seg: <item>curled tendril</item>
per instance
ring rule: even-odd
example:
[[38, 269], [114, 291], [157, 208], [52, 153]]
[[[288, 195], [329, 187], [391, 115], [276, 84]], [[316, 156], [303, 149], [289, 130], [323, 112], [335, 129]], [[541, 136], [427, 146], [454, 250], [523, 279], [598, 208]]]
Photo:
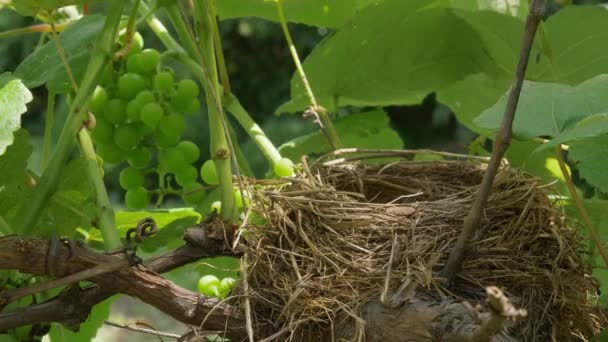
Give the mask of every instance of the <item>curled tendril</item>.
[[127, 230], [126, 235], [127, 246], [133, 246], [134, 244], [141, 243], [145, 238], [153, 235], [158, 231], [158, 227], [153, 219], [148, 217], [139, 221], [136, 227], [131, 229]]

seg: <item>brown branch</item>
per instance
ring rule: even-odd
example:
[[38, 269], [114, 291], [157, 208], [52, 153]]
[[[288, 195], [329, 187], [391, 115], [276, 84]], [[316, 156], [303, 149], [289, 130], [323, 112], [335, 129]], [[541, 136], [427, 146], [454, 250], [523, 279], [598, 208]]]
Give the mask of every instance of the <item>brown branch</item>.
[[545, 8], [544, 0], [533, 0], [530, 5], [530, 9], [527, 18], [522, 47], [514, 81], [512, 85], [501, 125], [495, 141], [494, 148], [480, 187], [474, 202], [468, 214], [464, 219], [463, 228], [452, 251], [449, 256], [444, 267], [438, 275], [446, 279], [448, 284], [452, 284], [455, 277], [461, 268], [472, 238], [480, 223], [484, 207], [491, 191], [493, 182], [499, 168], [503, 156], [509, 146], [512, 134], [512, 127], [519, 98], [532, 46], [537, 28], [543, 17]]
[[[123, 268], [115, 272], [89, 278], [97, 285], [84, 289], [76, 288], [62, 293], [49, 301], [6, 313], [0, 314], [0, 332], [20, 326], [44, 322], [58, 322], [70, 327], [76, 327], [85, 320], [93, 306], [116, 293], [122, 293], [139, 299], [155, 307], [176, 319], [187, 324], [198, 325], [205, 319], [205, 329], [220, 331], [226, 331], [226, 336], [237, 340], [245, 336], [244, 321], [239, 309], [226, 304], [220, 304], [217, 299], [204, 296], [180, 287], [161, 277], [157, 272], [164, 272], [201, 258], [222, 255], [234, 255], [224, 240], [223, 233], [213, 228], [221, 227], [190, 228], [185, 235], [186, 244], [178, 249], [139, 265], [128, 268]], [[37, 275], [46, 275], [46, 257], [49, 241], [42, 239], [14, 236], [0, 237], [0, 269], [16, 269], [22, 272]], [[72, 257], [68, 260], [71, 251], [63, 244], [58, 257], [65, 260], [56, 271], [57, 276], [61, 277], [106, 264], [125, 263], [127, 257], [123, 254], [110, 255], [97, 253], [82, 245], [75, 246]]]

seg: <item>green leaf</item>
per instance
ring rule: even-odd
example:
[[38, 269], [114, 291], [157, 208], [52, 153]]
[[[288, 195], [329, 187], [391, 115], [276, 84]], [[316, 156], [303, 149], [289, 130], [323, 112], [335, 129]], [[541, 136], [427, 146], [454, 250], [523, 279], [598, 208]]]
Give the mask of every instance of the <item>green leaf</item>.
[[528, 10], [528, 0], [450, 0], [452, 7], [469, 10], [491, 10], [500, 13], [522, 18], [526, 17]]
[[[380, 109], [375, 111], [352, 114], [334, 121], [334, 125], [342, 141], [344, 147], [353, 147], [379, 149], [398, 149], [403, 148], [403, 143], [400, 137], [390, 126], [389, 119], [386, 113]], [[319, 132], [311, 133], [294, 139], [280, 146], [279, 150], [283, 156], [295, 160], [299, 160], [302, 155], [319, 155], [330, 151], [331, 149], [324, 135]]]
[[0, 185], [14, 184], [25, 185], [26, 179], [26, 173], [27, 161], [31, 154], [32, 154], [33, 148], [30, 142], [30, 137], [28, 132], [22, 129], [15, 132], [14, 137], [14, 143], [7, 148], [5, 153], [0, 157]]
[[582, 178], [592, 185], [598, 188], [603, 192], [608, 192], [608, 174], [605, 169], [608, 158], [608, 136], [604, 135], [596, 137], [579, 140], [571, 143], [568, 155], [568, 159], [576, 164]]
[[544, 144], [539, 146], [538, 150], [543, 150], [551, 147], [555, 147], [560, 144], [567, 143], [574, 141], [606, 134], [608, 131], [608, 113], [599, 113], [588, 116], [582, 119], [559, 135], [555, 138]]
[[[286, 0], [283, 4], [286, 17], [288, 21], [293, 22], [316, 26], [327, 27], [338, 27], [345, 23], [359, 10], [373, 2], [373, 0]], [[218, 13], [221, 19], [227, 19], [239, 17], [248, 17], [252, 16], [274, 21], [278, 21], [277, 9], [275, 1], [261, 0], [218, 0], [216, 2], [218, 9]]]
[[49, 12], [58, 8], [73, 5], [81, 5], [87, 3], [93, 2], [96, 0], [13, 0], [12, 4], [16, 10], [16, 11], [25, 16], [34, 16], [40, 11], [47, 11]]
[[[540, 44], [533, 51], [531, 61], [535, 61], [536, 51], [542, 45], [538, 61], [529, 64], [528, 78], [536, 81], [559, 82], [573, 85], [593, 77], [599, 74], [608, 73], [608, 47], [605, 43], [608, 39], [608, 12], [603, 6], [567, 6], [552, 16], [544, 23], [539, 31], [539, 36], [537, 40]], [[544, 34], [545, 42], [541, 40]]]
[[119, 296], [114, 296], [102, 302], [97, 304], [92, 308], [91, 313], [87, 320], [82, 324], [81, 324], [78, 332], [73, 332], [63, 327], [61, 324], [53, 323], [49, 335], [51, 342], [87, 342], [92, 341], [97, 334], [98, 331], [110, 314], [110, 309], [112, 304]]
[[[386, 0], [363, 10], [333, 35], [317, 46], [305, 61], [303, 66], [319, 103], [332, 111], [335, 103], [339, 106], [351, 105], [358, 106], [397, 105], [418, 102], [429, 93], [437, 91], [476, 73], [495, 73], [500, 71], [492, 62], [484, 49], [482, 36], [454, 10], [450, 9], [448, 1], [437, 1], [431, 4], [424, 0]], [[297, 74], [291, 80], [291, 101], [279, 108], [276, 112], [295, 111], [305, 108], [308, 104], [304, 89]], [[499, 14], [486, 11], [476, 14], [490, 16], [493, 20]], [[508, 15], [506, 20], [518, 21]]]
[[33, 98], [29, 90], [25, 87], [20, 79], [10, 74], [10, 72], [0, 73], [0, 155], [4, 154], [7, 147], [13, 143], [13, 133], [21, 127], [21, 115], [27, 110], [26, 106]]
[[[25, 59], [21, 63], [15, 71], [15, 75], [19, 76], [28, 88], [34, 88], [49, 82], [52, 90], [60, 92], [67, 92], [69, 89], [68, 78], [63, 64], [55, 46], [52, 41], [48, 41], [43, 46], [36, 50]], [[69, 25], [59, 36], [63, 48], [69, 64], [74, 74], [76, 81], [80, 80], [84, 73], [93, 45], [96, 40], [98, 34], [101, 30], [104, 22], [104, 17], [99, 15], [83, 16], [83, 18]]]
[[[179, 208], [175, 209], [148, 211], [117, 211], [115, 214], [117, 227], [120, 236], [124, 238], [127, 230], [136, 227], [139, 221], [145, 218], [150, 217], [154, 219], [159, 229], [157, 233], [152, 236], [145, 239], [143, 243], [138, 244], [138, 248], [146, 252], [151, 253], [159, 249], [164, 248], [168, 249], [176, 247], [183, 243], [182, 236], [186, 228], [195, 226], [201, 220], [201, 215], [190, 208]], [[95, 240], [101, 241], [101, 236], [92, 238]]]
[[[525, 81], [521, 93], [513, 126], [514, 135], [523, 139], [527, 139], [542, 136], [555, 137], [580, 120], [595, 113], [608, 112], [608, 97], [602, 95], [608, 93], [608, 75], [599, 75], [576, 86], [571, 86], [562, 84]], [[508, 96], [508, 92], [494, 105], [482, 113], [474, 122], [478, 126], [489, 129], [497, 129], [500, 125]]]

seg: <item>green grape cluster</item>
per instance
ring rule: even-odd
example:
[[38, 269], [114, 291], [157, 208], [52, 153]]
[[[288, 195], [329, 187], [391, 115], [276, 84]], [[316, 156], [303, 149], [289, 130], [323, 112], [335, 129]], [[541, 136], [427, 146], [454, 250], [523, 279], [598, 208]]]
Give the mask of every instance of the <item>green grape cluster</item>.
[[[199, 158], [200, 152], [197, 145], [182, 138], [186, 128], [185, 116], [200, 111], [199, 86], [191, 79], [177, 80], [172, 69], [161, 65], [161, 55], [156, 49], [143, 49], [143, 41], [137, 32], [132, 41], [130, 52], [126, 57], [112, 64], [104, 74], [89, 103], [89, 110], [96, 116], [96, 124], [92, 134], [99, 155], [107, 164], [129, 163], [122, 170], [119, 177], [120, 185], [126, 192], [125, 199], [127, 207], [134, 209], [142, 209], [148, 206], [152, 194], [179, 194], [187, 204], [195, 205], [201, 201], [204, 193], [202, 184], [198, 182], [198, 168], [194, 166]], [[145, 180], [149, 174], [158, 174], [158, 189], [147, 189]], [[117, 42], [119, 50], [126, 39], [122, 36]]]

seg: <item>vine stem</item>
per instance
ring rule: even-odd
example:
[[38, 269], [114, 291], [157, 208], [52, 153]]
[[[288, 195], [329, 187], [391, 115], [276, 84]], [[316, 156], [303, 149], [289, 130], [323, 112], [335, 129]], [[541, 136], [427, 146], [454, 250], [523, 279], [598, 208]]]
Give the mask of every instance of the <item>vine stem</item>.
[[312, 111], [319, 116], [320, 121], [319, 125], [331, 146], [335, 150], [341, 147], [341, 143], [339, 137], [331, 120], [325, 109], [319, 106], [302, 65], [296, 48], [289, 31], [286, 18], [283, 7], [283, 0], [273, 0], [276, 4], [278, 17], [287, 43], [298, 74], [304, 86], [312, 108]]
[[96, 216], [97, 220], [97, 226], [102, 233], [105, 250], [110, 250], [120, 248], [122, 244], [116, 230], [115, 217], [112, 205], [109, 200], [100, 167], [98, 163], [92, 140], [87, 129], [84, 128], [79, 131], [78, 136], [82, 154], [87, 163], [87, 175], [93, 186], [98, 213]]
[[[19, 28], [0, 32], [0, 39], [8, 38], [25, 34], [40, 33], [49, 33], [53, 31], [51, 25], [45, 24], [40, 24], [38, 25], [34, 25], [27, 27]], [[55, 24], [55, 31], [59, 32], [63, 31], [68, 24]]]
[[70, 83], [75, 92], [78, 90], [77, 83], [74, 77], [68, 62], [66, 55], [59, 38], [57, 32], [52, 13], [49, 13], [49, 21], [51, 28], [51, 36], [61, 60], [65, 67], [66, 72], [70, 81]]
[[510, 143], [514, 118], [529, 59], [531, 49], [537, 29], [543, 17], [545, 9], [544, 0], [533, 0], [530, 5], [526, 23], [522, 46], [514, 80], [512, 85], [500, 128], [497, 134], [492, 154], [482, 181], [472, 206], [464, 220], [462, 230], [453, 249], [449, 255], [444, 268], [440, 271], [439, 276], [447, 280], [448, 285], [453, 284], [454, 279], [461, 269], [472, 239], [480, 223], [484, 207], [491, 192], [494, 179], [500, 166], [502, 158]]
[[33, 230], [45, 205], [54, 192], [61, 176], [61, 171], [74, 147], [76, 141], [75, 137], [80, 129], [84, 118], [88, 113], [86, 105], [101, 77], [103, 69], [109, 58], [113, 43], [117, 32], [125, 2], [121, 0], [112, 0], [109, 6], [103, 29], [94, 48], [78, 92], [76, 94], [69, 113], [56, 145], [54, 152], [30, 201], [26, 204], [21, 206], [17, 213], [18, 220], [16, 227], [21, 233], [28, 234]]
[[570, 173], [569, 174], [563, 155], [563, 151], [559, 145], [556, 150], [556, 154], [559, 166], [564, 178], [567, 187], [575, 206], [587, 228], [591, 236], [593, 242], [607, 267], [608, 265], [608, 255], [605, 250], [602, 243], [596, 228], [589, 216], [577, 191], [575, 186], [572, 181]]
[[42, 157], [42, 169], [45, 170], [47, 166], [49, 158], [52, 139], [52, 133], [54, 114], [56, 93], [50, 90], [47, 97], [47, 107], [45, 115], [45, 124], [44, 137]]
[[219, 72], [223, 90], [225, 96], [232, 94], [231, 89], [230, 81], [225, 62], [219, 29], [216, 15], [215, 10], [215, 0], [209, 0], [209, 7], [212, 26], [217, 62], [219, 68]]

